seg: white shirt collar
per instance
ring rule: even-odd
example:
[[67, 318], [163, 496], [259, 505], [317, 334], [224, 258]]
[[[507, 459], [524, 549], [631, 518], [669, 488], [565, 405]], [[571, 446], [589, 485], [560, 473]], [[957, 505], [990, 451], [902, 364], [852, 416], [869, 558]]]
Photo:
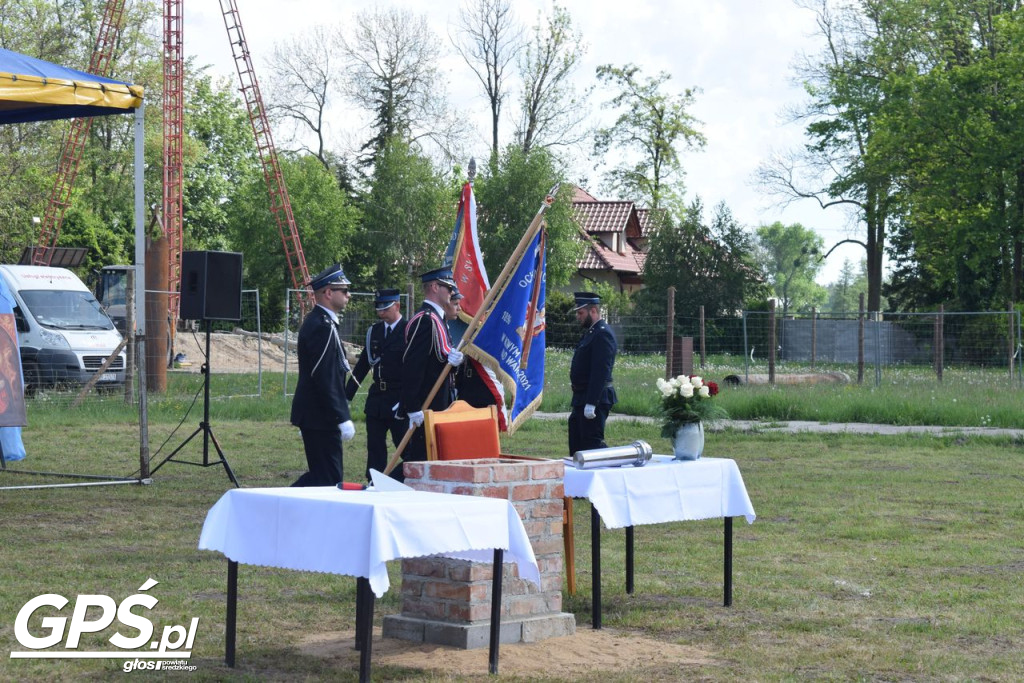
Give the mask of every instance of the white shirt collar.
[[326, 311], [329, 316], [334, 324], [338, 324], [338, 317], [335, 312], [320, 304], [316, 305]]
[[444, 317], [444, 311], [442, 307], [436, 303], [430, 300], [425, 299], [424, 302], [428, 304], [434, 308], [438, 315], [443, 321]]

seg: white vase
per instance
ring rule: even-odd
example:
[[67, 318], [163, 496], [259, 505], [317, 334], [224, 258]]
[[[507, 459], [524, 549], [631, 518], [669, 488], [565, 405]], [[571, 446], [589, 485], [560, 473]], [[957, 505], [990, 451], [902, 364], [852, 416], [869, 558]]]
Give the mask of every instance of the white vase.
[[701, 422], [682, 424], [676, 431], [673, 442], [674, 459], [688, 461], [700, 459], [704, 449], [704, 430]]

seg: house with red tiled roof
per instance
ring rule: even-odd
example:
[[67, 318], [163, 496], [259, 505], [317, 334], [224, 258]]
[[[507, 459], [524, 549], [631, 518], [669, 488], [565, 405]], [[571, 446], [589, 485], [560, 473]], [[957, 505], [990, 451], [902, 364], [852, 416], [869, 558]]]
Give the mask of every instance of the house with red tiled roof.
[[570, 281], [570, 287], [574, 290], [588, 290], [596, 282], [606, 283], [627, 294], [632, 294], [643, 287], [643, 268], [651, 226], [650, 210], [639, 208], [633, 201], [610, 201], [600, 200], [581, 188], [574, 187], [573, 214], [580, 232], [580, 238], [588, 245], [579, 263], [577, 272]]

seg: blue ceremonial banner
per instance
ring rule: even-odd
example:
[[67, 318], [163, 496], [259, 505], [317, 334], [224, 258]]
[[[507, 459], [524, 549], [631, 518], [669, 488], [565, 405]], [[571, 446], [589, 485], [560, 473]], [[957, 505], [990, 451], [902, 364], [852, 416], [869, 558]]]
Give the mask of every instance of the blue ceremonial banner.
[[522, 257], [496, 297], [493, 305], [472, 341], [464, 351], [494, 371], [510, 396], [512, 405], [509, 415], [508, 432], [513, 433], [541, 403], [544, 382], [546, 274], [545, 231], [540, 230], [524, 252]]

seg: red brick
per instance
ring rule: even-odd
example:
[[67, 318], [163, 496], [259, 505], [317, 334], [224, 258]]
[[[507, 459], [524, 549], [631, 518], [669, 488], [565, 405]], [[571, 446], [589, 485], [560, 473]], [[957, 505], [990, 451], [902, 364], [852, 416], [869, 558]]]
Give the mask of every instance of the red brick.
[[529, 477], [529, 471], [527, 466], [523, 465], [512, 465], [500, 464], [494, 466], [493, 473], [493, 481], [497, 482], [526, 481]]
[[528, 485], [518, 485], [512, 487], [511, 500], [515, 501], [528, 500], [537, 500], [543, 497], [545, 493], [545, 486], [542, 484], [530, 484]]
[[431, 558], [402, 559], [402, 569], [403, 575], [411, 575], [423, 577], [444, 578], [446, 573], [444, 565]]
[[470, 482], [477, 483], [486, 483], [492, 481], [492, 468], [488, 466], [473, 466], [464, 464], [431, 462], [433, 463], [426, 463], [427, 467], [426, 477], [434, 481]]
[[463, 601], [464, 602], [470, 600], [470, 585], [462, 582], [457, 583], [441, 582], [429, 582], [424, 587], [424, 593], [425, 597], [439, 599]]
[[442, 484], [425, 481], [414, 481], [410, 482], [407, 478], [406, 482], [410, 487], [418, 491], [434, 492], [439, 493], [446, 493], [446, 487]]
[[508, 492], [507, 487], [501, 486], [456, 486], [452, 488], [452, 493], [460, 495], [473, 495], [508, 500]]
[[565, 497], [564, 492], [564, 483], [560, 481], [559, 483], [550, 485], [550, 492], [549, 494], [551, 498], [561, 499]]
[[540, 500], [534, 505], [531, 511], [531, 518], [537, 519], [540, 518], [556, 518], [560, 519], [563, 517], [564, 507], [563, 500], [561, 498], [554, 500]]
[[546, 539], [536, 539], [531, 541], [534, 551], [536, 557], [540, 557], [544, 555], [563, 552], [563, 542], [561, 538], [550, 538]]
[[424, 582], [421, 580], [413, 578], [410, 576], [403, 576], [401, 588], [401, 595], [405, 598], [421, 597]]
[[530, 465], [530, 477], [535, 480], [556, 479], [560, 480], [564, 478], [564, 463], [560, 461], [553, 461], [549, 462], [539, 462]]
[[528, 535], [532, 539], [538, 536], [544, 535], [547, 530], [548, 524], [543, 521], [523, 521], [524, 527]]
[[406, 479], [422, 479], [424, 474], [424, 463], [420, 462], [404, 463], [404, 471]]
[[512, 616], [526, 616], [530, 615], [543, 614], [547, 612], [546, 602], [542, 596], [535, 595], [529, 596], [519, 596], [510, 602], [508, 606], [508, 613]]

